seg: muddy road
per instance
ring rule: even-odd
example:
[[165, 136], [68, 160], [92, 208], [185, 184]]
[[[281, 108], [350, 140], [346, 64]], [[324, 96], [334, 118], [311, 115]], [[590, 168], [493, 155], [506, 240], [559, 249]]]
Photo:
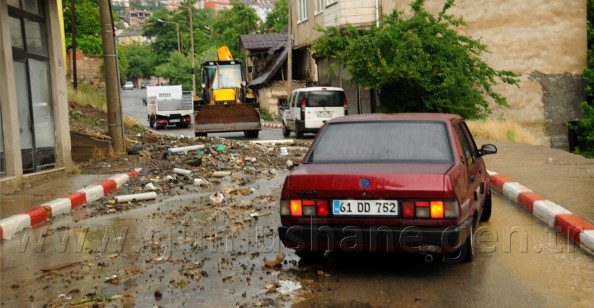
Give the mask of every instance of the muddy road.
[[[207, 144], [201, 166], [194, 169], [201, 181], [170, 173], [173, 166], [189, 168], [183, 155], [162, 156], [170, 146], [187, 146], [198, 141], [185, 138], [176, 141], [155, 139], [148, 152], [141, 155], [146, 170], [112, 195], [119, 195], [146, 191], [149, 182], [156, 186], [159, 197], [155, 200], [117, 203], [112, 196], [97, 200], [51, 222], [5, 241], [0, 246], [0, 305], [7, 307], [32, 306], [61, 307], [65, 306], [150, 307], [271, 307], [288, 306], [303, 307], [488, 306], [564, 306], [589, 307], [594, 297], [594, 261], [558, 232], [542, 224], [522, 209], [496, 194], [493, 198], [493, 213], [490, 222], [480, 224], [476, 234], [477, 254], [473, 262], [453, 265], [443, 263], [437, 258], [429, 264], [419, 255], [356, 252], [352, 253], [328, 252], [323, 258], [304, 263], [291, 250], [283, 247], [277, 235], [280, 188], [288, 171], [285, 164], [287, 157], [278, 157], [279, 146], [261, 147], [236, 139], [229, 140], [199, 139]], [[304, 144], [288, 146], [293, 161], [304, 153]], [[117, 162], [95, 168], [129, 170], [129, 162], [120, 167]], [[213, 171], [230, 170], [231, 174], [216, 178]], [[281, 136], [280, 129], [270, 131]]]

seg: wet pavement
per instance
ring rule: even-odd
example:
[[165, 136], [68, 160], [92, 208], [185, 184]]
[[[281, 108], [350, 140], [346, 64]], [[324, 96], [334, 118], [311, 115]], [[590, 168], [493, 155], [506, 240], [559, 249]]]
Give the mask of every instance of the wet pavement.
[[[418, 255], [329, 253], [324, 259], [308, 264], [298, 264], [298, 257], [279, 243], [276, 229], [280, 221], [276, 212], [279, 190], [287, 170], [279, 170], [273, 174], [266, 172], [262, 174], [244, 174], [213, 181], [211, 186], [195, 187], [183, 179], [170, 186], [170, 193], [156, 201], [131, 203], [129, 209], [106, 215], [115, 205], [112, 198], [104, 198], [3, 243], [0, 248], [2, 306], [56, 306], [101, 303], [117, 306], [255, 306], [340, 307], [457, 305], [503, 306], [588, 306], [594, 292], [592, 259], [516, 205], [495, 194], [492, 220], [481, 225], [484, 232], [479, 253], [473, 263], [446, 265], [439, 262], [427, 263]], [[499, 154], [486, 157], [488, 169], [510, 177], [545, 197], [592, 221], [594, 193], [594, 161], [558, 150], [519, 144], [494, 142], [499, 148]], [[92, 185], [111, 176], [111, 174], [67, 176], [16, 194], [1, 196], [2, 217], [66, 195], [87, 185]], [[148, 173], [129, 183], [114, 194], [133, 192], [152, 177]], [[286, 257], [280, 268], [267, 268], [263, 261], [276, 258], [282, 252]], [[280, 282], [302, 288], [282, 294]]]

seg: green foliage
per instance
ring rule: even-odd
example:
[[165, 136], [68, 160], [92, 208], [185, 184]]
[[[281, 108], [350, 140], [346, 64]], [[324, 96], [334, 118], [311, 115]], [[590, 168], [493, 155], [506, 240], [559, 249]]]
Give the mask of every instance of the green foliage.
[[231, 52], [235, 58], [241, 58], [240, 52], [240, 34], [252, 34], [257, 32], [259, 25], [259, 18], [254, 9], [249, 7], [243, 2], [236, 0], [231, 0], [232, 8], [219, 11], [212, 27], [212, 31], [217, 35], [213, 38], [220, 46], [224, 45], [228, 46]]
[[167, 62], [156, 67], [156, 75], [168, 80], [170, 85], [176, 85], [181, 84], [184, 90], [188, 90], [192, 89], [191, 61], [191, 59], [187, 56], [185, 56], [176, 51], [172, 51], [169, 55]]
[[584, 147], [583, 149], [576, 148], [575, 152], [586, 157], [594, 158], [594, 107], [584, 102], [580, 106], [580, 108], [584, 114], [582, 118], [577, 121], [575, 125], [571, 125], [570, 129], [575, 132], [578, 137], [578, 139]]
[[594, 19], [594, 0], [587, 0], [587, 27], [588, 49], [588, 61], [587, 66], [584, 71], [582, 77], [585, 83], [585, 90], [588, 101], [583, 103], [579, 106], [583, 113], [583, 117], [577, 120], [575, 125], [571, 125], [570, 128], [577, 136], [578, 140], [583, 144], [584, 148], [582, 149], [576, 148], [575, 152], [589, 158], [594, 158], [594, 106], [593, 102], [594, 92], [594, 30], [592, 26]]
[[155, 62], [156, 60], [154, 54], [151, 49], [147, 46], [142, 45], [138, 44], [133, 44], [123, 48], [124, 53], [127, 59], [129, 66], [128, 70], [125, 72], [126, 80], [134, 80], [142, 78], [146, 78], [147, 79], [154, 75], [155, 71]]
[[[99, 0], [75, 0], [76, 20], [76, 35], [77, 49], [88, 55], [92, 55], [99, 56], [103, 54], [102, 45], [102, 40], [101, 25], [99, 7]], [[72, 45], [71, 9], [70, 2], [63, 4], [64, 24], [64, 29], [66, 40], [66, 47], [71, 49]], [[119, 20], [118, 15], [113, 15], [114, 20]]]
[[274, 4], [274, 9], [268, 14], [265, 22], [263, 25], [263, 31], [268, 32], [273, 32], [277, 33], [282, 31], [288, 24], [288, 0], [276, 0]]
[[344, 28], [331, 27], [318, 29], [324, 35], [313, 44], [314, 53], [331, 62], [344, 65], [352, 77], [351, 81], [367, 88], [381, 88], [383, 107], [391, 112], [448, 112], [458, 114], [469, 119], [485, 118], [490, 112], [487, 97], [500, 105], [507, 106], [506, 98], [495, 92], [492, 87], [499, 81], [513, 85], [518, 85], [518, 76], [510, 71], [493, 69], [479, 57], [488, 48], [479, 41], [457, 33], [454, 29], [465, 25], [463, 19], [448, 14], [447, 10], [454, 5], [454, 0], [447, 0], [436, 18], [424, 9], [425, 0], [415, 0], [411, 4], [413, 14], [409, 19], [404, 19], [401, 12], [394, 11], [391, 15], [383, 16], [379, 27], [373, 26], [367, 30], [356, 28], [350, 25]]
[[76, 121], [81, 122], [95, 126], [100, 126], [104, 124], [99, 120], [99, 119], [87, 116], [82, 114], [81, 112], [77, 111], [70, 110], [69, 113], [69, 117], [71, 121]]
[[260, 109], [260, 118], [265, 121], [273, 121], [275, 120], [275, 116], [267, 110], [265, 109]]

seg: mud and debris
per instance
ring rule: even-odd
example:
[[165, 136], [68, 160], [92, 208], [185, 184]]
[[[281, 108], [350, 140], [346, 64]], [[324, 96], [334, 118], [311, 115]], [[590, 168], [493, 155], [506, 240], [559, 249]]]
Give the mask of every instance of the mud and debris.
[[[65, 241], [67, 235], [85, 237], [87, 241], [68, 263], [49, 264], [35, 274], [35, 279], [41, 289], [53, 291], [51, 297], [33, 294], [24, 301], [50, 307], [73, 306], [143, 306], [216, 305], [246, 307], [279, 305], [290, 303], [296, 289], [282, 293], [276, 291], [280, 281], [294, 281], [297, 262], [286, 258], [275, 230], [279, 223], [278, 210], [278, 198], [285, 174], [306, 154], [307, 146], [297, 144], [276, 144], [214, 138], [180, 138], [147, 133], [134, 143], [134, 150], [139, 154], [79, 164], [81, 172], [97, 174], [115, 174], [129, 172], [139, 167], [141, 172], [108, 196], [82, 206], [71, 213], [75, 227], [49, 226], [44, 236], [48, 238], [57, 237]], [[15, 289], [32, 282], [23, 280], [15, 284]], [[111, 230], [124, 230], [107, 234], [105, 225]]]

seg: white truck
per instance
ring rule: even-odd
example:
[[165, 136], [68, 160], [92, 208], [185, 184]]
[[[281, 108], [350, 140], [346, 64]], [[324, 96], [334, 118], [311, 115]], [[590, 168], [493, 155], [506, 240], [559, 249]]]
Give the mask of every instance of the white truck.
[[146, 87], [146, 98], [149, 124], [151, 128], [161, 129], [168, 125], [175, 125], [178, 127], [187, 128], [191, 123], [194, 110], [193, 105], [192, 93], [183, 93], [181, 84], [172, 86], [150, 86]]

